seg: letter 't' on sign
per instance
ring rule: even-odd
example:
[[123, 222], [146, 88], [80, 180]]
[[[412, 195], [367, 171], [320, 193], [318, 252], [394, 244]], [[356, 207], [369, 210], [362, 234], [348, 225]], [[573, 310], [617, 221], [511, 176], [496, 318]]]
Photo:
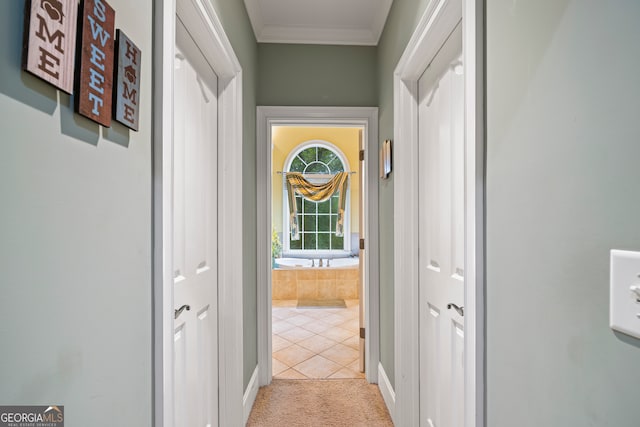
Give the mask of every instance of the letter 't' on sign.
[[106, 127], [111, 126], [113, 79], [115, 11], [105, 0], [84, 0], [81, 7], [81, 17], [82, 33], [79, 75], [77, 79], [78, 85], [75, 97], [77, 112], [82, 115]]
[[116, 32], [116, 68], [114, 90], [114, 116], [115, 120], [137, 132], [139, 125], [140, 91], [141, 51], [119, 28]]
[[77, 0], [27, 0], [25, 7], [25, 33], [23, 55], [23, 68], [27, 71], [46, 81], [67, 93], [71, 94], [73, 90], [76, 41], [77, 15], [78, 11]]

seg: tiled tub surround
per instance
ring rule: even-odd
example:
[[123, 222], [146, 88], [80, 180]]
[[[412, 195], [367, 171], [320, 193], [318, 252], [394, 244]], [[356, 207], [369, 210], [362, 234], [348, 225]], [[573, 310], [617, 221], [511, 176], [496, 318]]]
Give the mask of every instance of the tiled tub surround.
[[358, 300], [345, 300], [347, 308], [296, 308], [297, 300], [278, 300], [273, 302], [272, 315], [273, 340], [272, 375], [276, 378], [285, 379], [364, 378], [364, 374], [359, 372], [359, 328], [358, 315], [359, 311]]
[[310, 268], [280, 269], [272, 269], [272, 300], [294, 300], [303, 299], [308, 300], [347, 299], [358, 299], [359, 279], [359, 268], [339, 268], [314, 267]]

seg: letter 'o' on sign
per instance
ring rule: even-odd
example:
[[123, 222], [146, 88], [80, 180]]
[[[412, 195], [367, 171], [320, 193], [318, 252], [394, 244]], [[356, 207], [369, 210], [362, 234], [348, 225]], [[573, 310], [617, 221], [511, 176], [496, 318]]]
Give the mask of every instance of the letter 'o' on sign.
[[25, 33], [23, 49], [23, 68], [27, 71], [69, 94], [73, 92], [77, 20], [77, 0], [27, 0], [25, 6]]
[[118, 29], [116, 32], [117, 37], [116, 42], [116, 72], [114, 88], [114, 115], [115, 120], [136, 131], [138, 130], [139, 122], [139, 110], [140, 92], [141, 50], [126, 36], [122, 30]]
[[78, 113], [106, 127], [111, 125], [113, 83], [114, 43], [115, 11], [105, 0], [83, 0], [81, 8], [81, 22], [82, 28], [81, 51], [79, 74], [76, 79], [78, 87], [75, 94], [76, 109]]

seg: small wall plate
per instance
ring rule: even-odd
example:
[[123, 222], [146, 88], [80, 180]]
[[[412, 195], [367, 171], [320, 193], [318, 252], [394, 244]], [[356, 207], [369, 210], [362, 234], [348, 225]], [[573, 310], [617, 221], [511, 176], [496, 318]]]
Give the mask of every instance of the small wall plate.
[[617, 250], [611, 250], [610, 287], [610, 327], [615, 330], [640, 339], [640, 252]]

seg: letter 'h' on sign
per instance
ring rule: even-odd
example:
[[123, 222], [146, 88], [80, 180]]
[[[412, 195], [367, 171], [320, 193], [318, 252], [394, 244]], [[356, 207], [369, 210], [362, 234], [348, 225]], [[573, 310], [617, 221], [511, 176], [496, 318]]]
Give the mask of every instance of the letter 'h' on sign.
[[122, 30], [118, 29], [116, 33], [117, 35], [116, 52], [116, 72], [114, 88], [114, 119], [137, 132], [139, 123], [139, 115], [141, 56], [142, 54], [139, 48], [126, 36]]

